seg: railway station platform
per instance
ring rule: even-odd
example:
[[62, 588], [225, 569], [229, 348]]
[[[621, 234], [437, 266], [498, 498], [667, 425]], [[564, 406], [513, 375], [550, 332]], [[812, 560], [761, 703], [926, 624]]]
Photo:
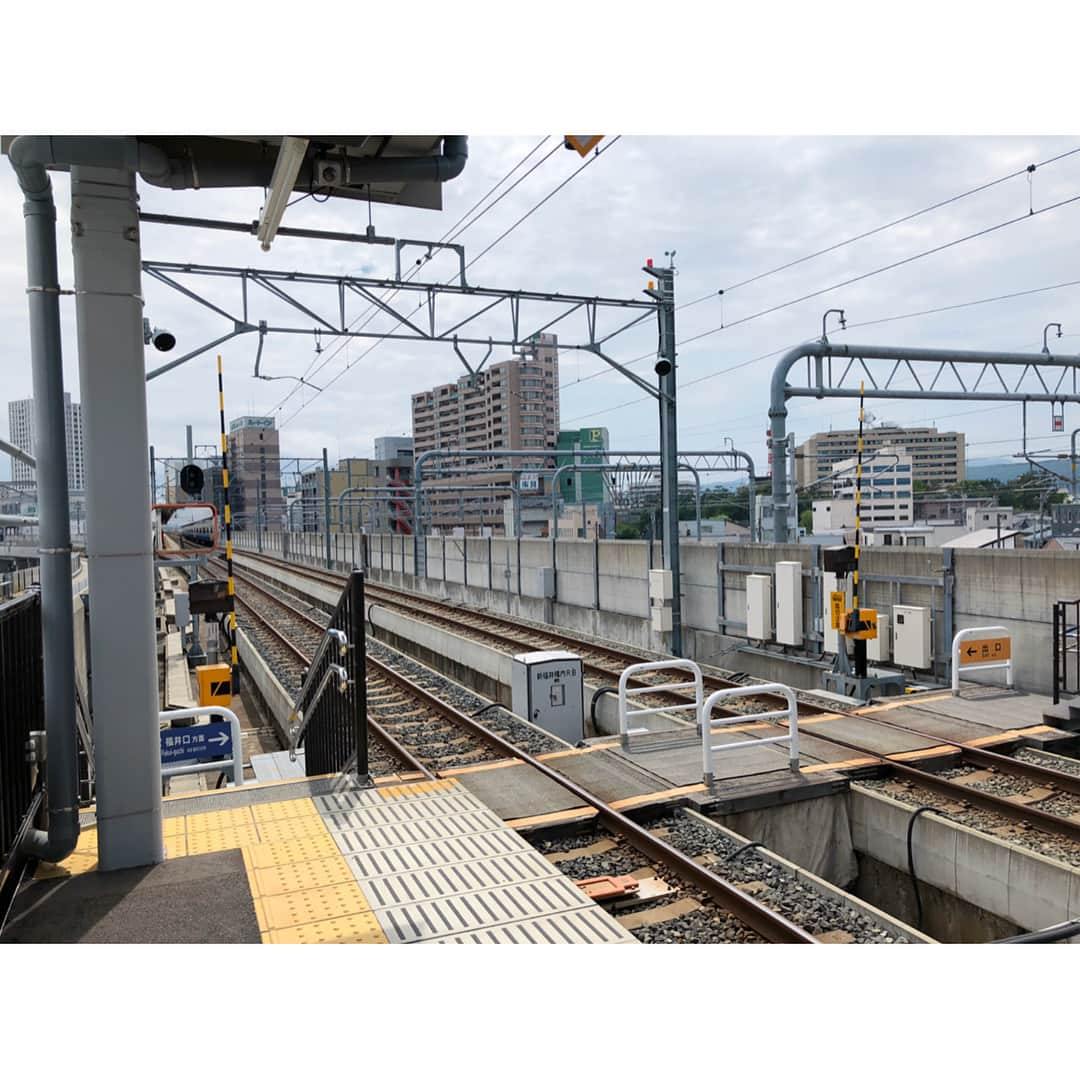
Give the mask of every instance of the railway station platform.
[[0, 943], [423, 943], [633, 943], [632, 936], [455, 779], [411, 782], [398, 776], [367, 789], [344, 777], [329, 777], [166, 798], [163, 831], [168, 860], [158, 866], [105, 873], [98, 872], [96, 828], [88, 816], [76, 851], [58, 866], [43, 866], [19, 895]]

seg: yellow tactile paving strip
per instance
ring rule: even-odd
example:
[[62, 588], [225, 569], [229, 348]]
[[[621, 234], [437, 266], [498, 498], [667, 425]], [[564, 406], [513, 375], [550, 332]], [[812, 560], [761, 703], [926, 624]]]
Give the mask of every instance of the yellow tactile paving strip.
[[[163, 822], [163, 835], [168, 859], [235, 849], [241, 851], [263, 943], [324, 943], [333, 942], [388, 943], [344, 857], [331, 837], [311, 797], [166, 818]], [[58, 866], [40, 866], [35, 876], [40, 879], [91, 872], [98, 868], [97, 829], [93, 826], [83, 829], [76, 850]], [[385, 796], [392, 799], [402, 790], [424, 788], [442, 789], [440, 783], [386, 789]]]

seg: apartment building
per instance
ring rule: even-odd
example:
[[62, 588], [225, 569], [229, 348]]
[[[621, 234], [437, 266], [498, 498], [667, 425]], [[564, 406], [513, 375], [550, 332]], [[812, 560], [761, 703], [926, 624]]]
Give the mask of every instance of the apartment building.
[[279, 435], [273, 417], [244, 416], [230, 422], [228, 445], [229, 479], [229, 498], [233, 525], [237, 531], [254, 530], [261, 525], [262, 531], [278, 531], [282, 530], [285, 502], [282, 494]]
[[[864, 458], [887, 445], [900, 449], [911, 456], [913, 482], [936, 484], [953, 484], [965, 480], [965, 435], [961, 432], [940, 432], [935, 428], [906, 428], [890, 425], [866, 427], [863, 434]], [[798, 486], [803, 490], [812, 484], [822, 484], [820, 490], [825, 490], [835, 464], [856, 457], [858, 430], [818, 432], [796, 449], [796, 477]]]
[[[70, 393], [64, 392], [68, 486], [70, 491], [85, 491], [85, 454], [82, 409], [81, 403], [71, 401]], [[12, 401], [8, 403], [9, 439], [13, 445], [32, 455], [36, 456], [34, 402], [32, 398]], [[14, 486], [24, 488], [36, 487], [35, 469], [27, 463], [13, 459], [11, 481]]]
[[[470, 532], [489, 526], [495, 533], [503, 530], [502, 503], [510, 497], [510, 486], [518, 487], [521, 475], [550, 467], [559, 432], [559, 389], [557, 338], [552, 334], [540, 334], [513, 358], [496, 363], [474, 375], [464, 375], [455, 382], [433, 387], [412, 397], [413, 452], [416, 459], [429, 450], [454, 451], [455, 456], [428, 462], [423, 471], [428, 519], [434, 529], [447, 532], [460, 527]], [[524, 451], [536, 449], [536, 457], [496, 459], [489, 455], [496, 450]], [[491, 493], [460, 489], [479, 486], [502, 488]], [[542, 494], [544, 485], [538, 483], [536, 495]]]

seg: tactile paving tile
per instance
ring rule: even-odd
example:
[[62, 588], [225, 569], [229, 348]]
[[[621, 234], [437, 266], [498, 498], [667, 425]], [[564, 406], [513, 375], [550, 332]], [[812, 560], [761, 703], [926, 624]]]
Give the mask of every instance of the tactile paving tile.
[[502, 826], [502, 822], [487, 811], [448, 817], [437, 817], [424, 820], [409, 821], [387, 827], [362, 828], [354, 825], [343, 831], [331, 816], [325, 821], [343, 853], [348, 854], [374, 849], [437, 841], [496, 830], [492, 823]]
[[444, 935], [455, 935], [493, 925], [499, 925], [545, 917], [575, 909], [594, 907], [594, 903], [564, 877], [550, 878], [527, 885], [515, 885], [436, 900], [385, 908], [371, 904], [391, 943], [404, 943], [432, 939]]
[[280, 820], [261, 822], [256, 826], [263, 842], [274, 842], [290, 840], [300, 840], [314, 836], [326, 834], [326, 828], [321, 818], [317, 814], [310, 817], [299, 817]]
[[350, 943], [386, 943], [386, 937], [374, 914], [367, 913], [335, 918], [279, 930], [272, 930], [261, 934], [263, 943], [288, 944]]
[[186, 830], [189, 835], [205, 832], [219, 832], [235, 828], [252, 827], [254, 823], [250, 808], [244, 807], [191, 814], [186, 816]]
[[261, 843], [260, 838], [254, 824], [212, 831], [187, 831], [187, 855], [194, 855], [217, 852]]
[[331, 835], [344, 854], [390, 943], [409, 943], [449, 938], [465, 940], [493, 930], [502, 941], [595, 942], [632, 940], [631, 935], [459, 783], [449, 780], [436, 783], [411, 784], [370, 793], [391, 795], [381, 802], [353, 793], [314, 798]]
[[357, 915], [370, 912], [367, 902], [354, 881], [253, 899], [261, 932], [293, 927], [315, 922]]
[[186, 818], [182, 817], [175, 818], [167, 818], [163, 820], [162, 834], [165, 839], [179, 836], [181, 837], [186, 834]]
[[318, 817], [319, 813], [313, 801], [309, 798], [300, 798], [276, 803], [258, 804], [251, 807], [251, 811], [256, 823], [260, 825], [274, 821], [288, 820], [307, 817]]
[[[249, 881], [254, 898], [265, 897], [349, 882], [355, 887], [355, 878], [351, 868], [337, 853], [334, 857], [305, 862], [298, 862], [261, 869], [248, 865]], [[251, 861], [245, 848], [245, 861]]]
[[357, 852], [347, 855], [347, 861], [354, 866], [359, 880], [439, 866], [514, 854], [533, 850], [510, 828], [499, 831], [475, 834], [423, 844], [412, 844]]
[[638, 943], [636, 939], [600, 909], [594, 908], [564, 913], [528, 921], [489, 927], [469, 933], [438, 938], [432, 943], [471, 944], [495, 943], [502, 944], [617, 944]]
[[324, 834], [300, 840], [289, 840], [278, 842], [255, 843], [247, 850], [253, 870], [286, 865], [293, 863], [313, 861], [338, 856], [339, 852], [337, 846], [328, 834]]
[[540, 862], [523, 853], [508, 856], [440, 865], [431, 869], [365, 879], [365, 888], [376, 906], [391, 906], [540, 880], [561, 875], [558, 869], [544, 858]]

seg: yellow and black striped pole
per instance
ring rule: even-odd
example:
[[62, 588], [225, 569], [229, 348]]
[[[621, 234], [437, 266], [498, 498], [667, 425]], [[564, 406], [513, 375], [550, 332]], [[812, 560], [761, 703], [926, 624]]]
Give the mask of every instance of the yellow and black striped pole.
[[230, 600], [230, 608], [228, 614], [227, 635], [230, 648], [231, 688], [232, 693], [236, 694], [238, 690], [238, 672], [237, 629], [235, 609], [235, 589], [233, 573], [233, 553], [231, 535], [231, 511], [229, 491], [229, 480], [223, 387], [223, 375], [222, 358], [218, 354], [217, 361], [220, 428], [222, 460], [222, 477], [228, 584], [228, 593]]
[[[864, 417], [864, 382], [860, 381], [859, 420], [857, 446], [855, 508], [855, 527], [853, 577], [854, 628], [858, 628], [861, 617], [860, 577], [859, 568], [861, 537], [863, 439]], [[865, 678], [867, 674], [867, 651], [866, 640], [859, 636], [854, 641], [856, 676]]]

